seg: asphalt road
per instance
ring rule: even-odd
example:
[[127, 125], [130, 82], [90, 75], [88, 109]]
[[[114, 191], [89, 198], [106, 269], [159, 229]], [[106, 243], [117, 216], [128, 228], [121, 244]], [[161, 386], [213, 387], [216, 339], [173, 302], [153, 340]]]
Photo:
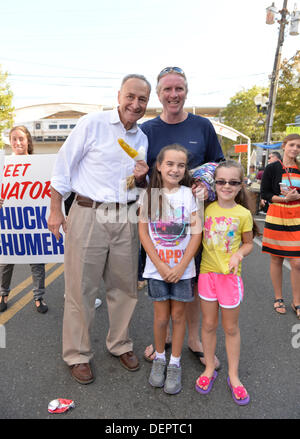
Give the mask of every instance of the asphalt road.
[[[260, 246], [256, 242], [253, 253], [243, 260], [243, 276], [245, 288], [245, 297], [241, 309], [240, 325], [242, 343], [241, 347], [240, 376], [251, 397], [249, 406], [240, 407], [235, 404], [227, 387], [227, 365], [223, 333], [220, 325], [218, 333], [217, 355], [223, 365], [210, 395], [201, 395], [194, 390], [195, 381], [203, 369], [199, 362], [189, 351], [186, 342], [182, 352], [183, 388], [180, 394], [173, 396], [166, 395], [162, 389], [153, 389], [148, 383], [151, 364], [143, 360], [143, 352], [146, 345], [152, 342], [152, 307], [145, 290], [141, 291], [131, 327], [131, 335], [134, 340], [135, 351], [141, 360], [141, 368], [136, 372], [128, 372], [120, 364], [118, 358], [112, 357], [105, 348], [105, 339], [108, 328], [108, 320], [104, 286], [100, 285], [99, 296], [104, 302], [96, 311], [92, 334], [92, 340], [95, 353], [92, 365], [96, 376], [95, 382], [84, 387], [73, 380], [61, 357], [61, 338], [64, 301], [64, 283], [63, 274], [49, 282], [46, 298], [50, 309], [47, 314], [41, 315], [35, 311], [32, 299], [0, 328], [2, 332], [2, 343], [0, 350], [0, 419], [101, 419], [103, 428], [116, 429], [122, 420], [138, 423], [145, 419], [145, 430], [152, 422], [156, 425], [161, 422], [179, 423], [190, 433], [188, 425], [200, 419], [300, 419], [300, 323], [289, 306], [291, 302], [290, 273], [288, 268], [284, 267], [284, 295], [288, 306], [286, 315], [281, 316], [274, 313], [272, 289], [269, 274], [269, 256], [261, 253]], [[48, 402], [58, 397], [73, 399], [76, 407], [64, 414], [51, 414], [47, 412]], [[30, 267], [17, 265], [15, 269], [12, 288], [30, 276]], [[33, 285], [29, 285], [11, 300], [10, 308], [29, 292]], [[48, 271], [48, 276], [58, 268], [58, 263]], [[5, 347], [3, 347], [3, 335], [5, 331]], [[134, 437], [134, 431], [128, 431]]]

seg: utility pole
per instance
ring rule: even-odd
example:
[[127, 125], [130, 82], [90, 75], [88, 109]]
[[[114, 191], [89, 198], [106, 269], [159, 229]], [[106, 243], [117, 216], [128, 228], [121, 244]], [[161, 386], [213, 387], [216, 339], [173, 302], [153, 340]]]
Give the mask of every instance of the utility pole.
[[[288, 12], [287, 7], [288, 0], [284, 0], [282, 9], [283, 10], [279, 11], [281, 15], [280, 26], [278, 41], [275, 57], [274, 65], [271, 80], [269, 95], [268, 112], [267, 112], [265, 133], [264, 138], [264, 142], [268, 145], [270, 144], [273, 125], [274, 113], [277, 93], [278, 85], [279, 74], [281, 59], [282, 49], [284, 38], [285, 27], [288, 22], [286, 18]], [[265, 165], [265, 163], [262, 164]]]

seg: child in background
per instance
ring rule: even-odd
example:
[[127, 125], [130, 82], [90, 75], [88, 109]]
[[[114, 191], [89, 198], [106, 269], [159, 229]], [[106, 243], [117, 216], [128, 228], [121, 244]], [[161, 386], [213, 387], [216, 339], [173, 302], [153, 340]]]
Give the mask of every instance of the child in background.
[[[181, 366], [180, 361], [186, 326], [185, 305], [193, 299], [192, 279], [195, 275], [195, 264], [193, 258], [201, 243], [201, 232], [200, 217], [197, 212], [197, 206], [191, 190], [191, 180], [187, 168], [188, 155], [186, 149], [180, 145], [175, 144], [164, 147], [158, 155], [147, 192], [141, 202], [139, 221], [139, 232], [141, 242], [147, 254], [145, 269], [143, 277], [148, 279], [148, 294], [154, 304], [154, 337], [156, 349], [151, 371], [149, 382], [153, 387], [164, 387], [164, 391], [169, 394], [179, 393], [181, 389]], [[172, 352], [168, 368], [166, 363], [165, 344], [167, 328], [169, 324], [170, 315], [172, 320]]]
[[250, 398], [245, 388], [240, 382], [238, 370], [240, 351], [240, 341], [239, 318], [240, 304], [243, 297], [243, 284], [241, 276], [241, 260], [253, 250], [253, 233], [257, 234], [257, 228], [247, 207], [246, 196], [243, 182], [244, 178], [242, 166], [233, 160], [218, 164], [215, 173], [215, 181], [217, 200], [209, 205], [205, 210], [205, 216], [203, 242], [203, 248], [198, 285], [198, 291], [201, 299], [202, 321], [202, 340], [206, 364], [205, 372], [196, 380], [196, 389], [199, 393], [208, 394], [211, 390], [217, 375], [214, 358], [216, 346], [216, 333], [218, 325], [219, 306], [221, 308], [222, 322], [225, 335], [225, 340], [228, 362], [228, 384], [235, 402], [240, 405], [249, 404]]

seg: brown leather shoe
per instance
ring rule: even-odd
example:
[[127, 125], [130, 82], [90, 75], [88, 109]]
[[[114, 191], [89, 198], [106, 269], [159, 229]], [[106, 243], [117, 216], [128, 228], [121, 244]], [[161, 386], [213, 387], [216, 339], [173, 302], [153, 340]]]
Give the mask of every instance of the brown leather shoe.
[[77, 364], [70, 366], [71, 374], [71, 375], [75, 380], [81, 384], [88, 384], [94, 381], [94, 377], [90, 366], [89, 363], [80, 363], [82, 364]]
[[130, 351], [120, 355], [120, 361], [123, 367], [130, 371], [135, 371], [139, 369], [140, 365], [139, 366], [139, 361], [137, 357], [133, 352], [134, 351]]

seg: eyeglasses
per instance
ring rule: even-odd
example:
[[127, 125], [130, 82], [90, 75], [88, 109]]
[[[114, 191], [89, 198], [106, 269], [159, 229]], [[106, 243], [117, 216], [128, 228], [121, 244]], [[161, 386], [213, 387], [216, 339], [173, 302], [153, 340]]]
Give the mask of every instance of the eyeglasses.
[[179, 74], [186, 78], [184, 71], [181, 68], [177, 67], [166, 67], [160, 72], [157, 78], [157, 83], [160, 79], [160, 78], [166, 74], [174, 72]]
[[240, 181], [232, 180], [226, 181], [228, 180], [215, 180], [215, 184], [220, 186], [224, 186], [228, 183], [231, 186], [238, 186], [242, 184], [242, 182]]

